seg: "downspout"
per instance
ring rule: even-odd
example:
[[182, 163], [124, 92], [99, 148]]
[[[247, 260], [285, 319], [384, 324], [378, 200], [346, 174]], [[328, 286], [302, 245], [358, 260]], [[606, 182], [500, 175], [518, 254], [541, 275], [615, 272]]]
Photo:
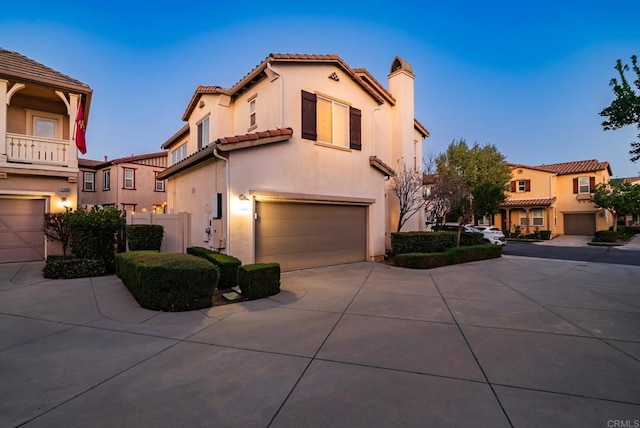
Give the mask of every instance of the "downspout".
[[[268, 71], [267, 70], [267, 74], [272, 82], [273, 81], [279, 78], [280, 80], [280, 112], [279, 129], [284, 128], [284, 83], [283, 76], [275, 71], [272, 66], [272, 62], [267, 62], [266, 66]], [[268, 73], [271, 72], [272, 74]]]
[[219, 159], [225, 162], [225, 174], [226, 190], [225, 201], [226, 199], [225, 208], [226, 211], [225, 216], [225, 226], [226, 254], [231, 254], [230, 249], [230, 234], [229, 236], [230, 228], [230, 173], [229, 160], [219, 154], [216, 147], [214, 145], [213, 153], [215, 158]]
[[381, 110], [381, 106], [379, 104], [378, 106], [373, 108], [372, 113], [372, 155], [374, 156], [376, 155], [375, 150], [375, 112]]

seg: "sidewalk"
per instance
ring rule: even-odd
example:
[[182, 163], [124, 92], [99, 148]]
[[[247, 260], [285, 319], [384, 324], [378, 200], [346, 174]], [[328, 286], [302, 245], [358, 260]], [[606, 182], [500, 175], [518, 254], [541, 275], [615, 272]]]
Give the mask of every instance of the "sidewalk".
[[97, 427], [368, 427], [516, 427], [613, 426], [611, 421], [640, 421], [640, 267], [507, 256], [501, 258], [423, 271], [397, 268], [379, 263], [360, 263], [283, 273], [281, 292], [270, 298], [187, 312], [169, 313], [141, 309], [116, 276], [51, 281], [41, 278], [42, 263], [0, 264], [0, 406], [0, 427]]
[[[590, 246], [587, 244], [593, 240], [593, 236], [567, 235], [562, 235], [553, 239], [533, 243], [536, 245], [556, 246], [569, 247], [583, 247]], [[631, 250], [640, 251], [640, 234], [636, 234], [631, 240], [624, 245], [614, 246], [612, 248], [623, 250]]]

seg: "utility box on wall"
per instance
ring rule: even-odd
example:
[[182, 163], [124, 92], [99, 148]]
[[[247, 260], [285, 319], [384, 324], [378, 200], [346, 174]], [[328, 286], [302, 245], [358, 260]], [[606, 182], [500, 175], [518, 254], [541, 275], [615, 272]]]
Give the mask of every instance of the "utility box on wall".
[[222, 194], [220, 193], [213, 193], [211, 199], [211, 217], [214, 219], [221, 219], [222, 217]]

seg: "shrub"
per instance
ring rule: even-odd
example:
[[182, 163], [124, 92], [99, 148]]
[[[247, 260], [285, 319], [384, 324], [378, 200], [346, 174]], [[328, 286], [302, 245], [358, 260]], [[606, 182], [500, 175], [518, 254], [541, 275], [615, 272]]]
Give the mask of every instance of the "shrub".
[[394, 257], [394, 264], [398, 266], [416, 269], [429, 269], [449, 265], [500, 257], [502, 252], [502, 247], [485, 243], [484, 245], [461, 247], [454, 247], [439, 253], [413, 253], [401, 254]]
[[105, 267], [104, 261], [95, 259], [85, 259], [67, 258], [63, 256], [48, 256], [43, 272], [44, 277], [50, 279], [64, 279], [81, 278], [108, 275], [107, 271]]
[[160, 253], [153, 251], [139, 251], [116, 254], [116, 273], [138, 302], [141, 307], [152, 310], [175, 311], [183, 311], [194, 310], [213, 306], [215, 291], [219, 277], [219, 271], [217, 267], [203, 259], [186, 254], [176, 254]]
[[140, 224], [136, 224], [134, 225], [126, 225], [126, 231], [127, 241], [130, 251], [151, 250], [160, 251], [164, 233], [164, 229], [162, 225]]
[[71, 231], [66, 220], [68, 211], [63, 213], [45, 213], [44, 217], [43, 230], [45, 235], [48, 240], [61, 242], [64, 257], [67, 257], [67, 250], [71, 236]]
[[[429, 253], [442, 252], [450, 248], [456, 247], [457, 237], [457, 232], [447, 231], [439, 232], [408, 232], [392, 233], [391, 238], [393, 254], [416, 253]], [[463, 232], [461, 236], [461, 246], [483, 245], [483, 233], [469, 233]]]
[[277, 263], [260, 263], [240, 266], [238, 270], [238, 283], [244, 299], [251, 300], [268, 297], [279, 293], [280, 289], [280, 265]]
[[621, 236], [620, 232], [616, 231], [608, 230], [596, 231], [593, 242], [602, 242], [615, 243]]
[[110, 208], [102, 210], [93, 208], [92, 210], [80, 209], [66, 214], [66, 221], [71, 231], [70, 247], [72, 252], [76, 257], [102, 260], [108, 273], [114, 272], [114, 262], [116, 238], [117, 232], [124, 226], [125, 222], [122, 212], [114, 208]]
[[215, 252], [211, 250], [201, 247], [187, 247], [187, 253], [207, 260], [216, 265], [220, 271], [220, 279], [218, 285], [218, 289], [223, 289], [235, 287], [238, 283], [238, 269], [241, 264], [240, 260], [232, 256]]

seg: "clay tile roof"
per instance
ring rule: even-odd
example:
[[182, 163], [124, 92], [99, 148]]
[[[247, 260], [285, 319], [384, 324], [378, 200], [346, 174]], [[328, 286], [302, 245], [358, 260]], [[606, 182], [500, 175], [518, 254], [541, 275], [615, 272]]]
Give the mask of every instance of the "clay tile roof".
[[290, 128], [283, 128], [274, 130], [258, 131], [258, 132], [239, 135], [220, 138], [216, 141], [220, 144], [226, 144], [235, 143], [252, 140], [257, 140], [265, 138], [281, 136], [293, 135], [293, 130]]
[[168, 157], [168, 152], [163, 151], [161, 152], [151, 153], [147, 154], [135, 155], [114, 159], [110, 161], [114, 164], [121, 163], [128, 163], [143, 160], [161, 157]]
[[78, 92], [88, 94], [92, 92], [91, 88], [86, 84], [80, 81], [55, 70], [16, 52], [0, 48], [0, 77], [4, 77], [13, 80], [24, 80], [56, 86], [62, 88], [74, 90]]
[[601, 162], [595, 159], [590, 160], [576, 161], [552, 164], [546, 164], [540, 165], [537, 167], [555, 172], [559, 175], [564, 175], [599, 171], [607, 169], [611, 175], [611, 171], [610, 166], [608, 162]]
[[554, 198], [540, 199], [532, 199], [512, 200], [508, 200], [501, 204], [500, 203], [500, 207], [508, 208], [527, 207], [534, 207], [551, 206], [556, 200], [555, 196]]

